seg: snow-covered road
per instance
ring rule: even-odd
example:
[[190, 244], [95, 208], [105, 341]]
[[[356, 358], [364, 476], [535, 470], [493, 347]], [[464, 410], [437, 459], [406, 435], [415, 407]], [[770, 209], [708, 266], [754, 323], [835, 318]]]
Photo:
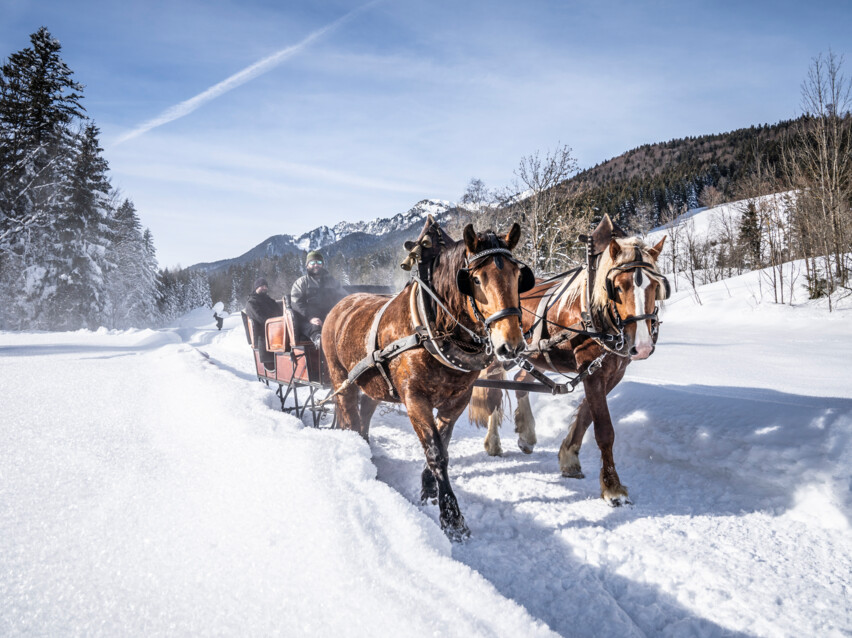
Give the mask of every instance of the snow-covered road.
[[437, 509], [419, 504], [420, 447], [404, 413], [381, 407], [373, 422], [370, 446], [351, 433], [311, 429], [277, 410], [277, 397], [252, 376], [250, 355], [237, 317], [228, 318], [221, 334], [203, 312], [172, 329], [154, 332], [0, 333], [0, 635], [396, 635], [735, 636], [848, 636], [852, 631], [851, 453], [852, 449], [852, 312], [750, 304], [747, 279], [703, 291], [702, 307], [677, 294], [667, 309], [658, 350], [649, 361], [636, 363], [609, 398], [616, 429], [615, 463], [636, 505], [612, 510], [598, 498], [599, 456], [590, 430], [581, 454], [586, 480], [561, 479], [555, 455], [578, 397], [534, 397], [539, 443], [531, 456], [517, 450], [510, 425], [502, 428], [504, 457], [486, 457], [480, 432], [462, 418], [451, 446], [451, 477], [473, 537], [452, 547], [437, 527]]

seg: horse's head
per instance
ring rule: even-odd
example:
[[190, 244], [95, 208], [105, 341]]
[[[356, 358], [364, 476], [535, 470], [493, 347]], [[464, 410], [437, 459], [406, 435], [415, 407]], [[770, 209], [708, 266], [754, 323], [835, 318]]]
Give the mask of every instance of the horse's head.
[[520, 293], [530, 289], [534, 283], [534, 276], [529, 268], [512, 257], [511, 252], [520, 239], [520, 227], [516, 222], [507, 234], [501, 237], [492, 232], [477, 233], [470, 224], [466, 226], [463, 233], [467, 268], [459, 269], [457, 277], [458, 289], [471, 300], [467, 307], [468, 314], [474, 320], [485, 323], [489, 331], [492, 345], [498, 358], [504, 360], [514, 359], [525, 347], [520, 321]]
[[632, 359], [646, 359], [654, 351], [657, 325], [656, 302], [667, 298], [669, 294], [668, 281], [657, 271], [656, 262], [664, 245], [665, 235], [655, 246], [649, 247], [637, 238], [622, 239], [613, 237], [601, 257], [597, 273], [595, 289], [592, 299], [593, 306], [600, 308], [608, 307], [618, 327], [623, 327], [627, 348]]

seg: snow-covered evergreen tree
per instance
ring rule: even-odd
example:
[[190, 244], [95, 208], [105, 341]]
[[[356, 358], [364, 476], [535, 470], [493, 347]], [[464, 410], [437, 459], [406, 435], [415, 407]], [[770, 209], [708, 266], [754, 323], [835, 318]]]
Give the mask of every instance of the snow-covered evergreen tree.
[[[109, 196], [108, 166], [98, 142], [99, 128], [86, 120], [81, 102], [83, 86], [72, 78], [72, 72], [60, 57], [61, 44], [43, 27], [30, 36], [31, 46], [10, 55], [8, 61], [0, 67], [0, 294], [5, 301], [0, 306], [0, 328], [72, 329], [112, 324], [119, 307], [109, 289], [120, 280], [134, 283], [133, 309], [124, 315], [122, 325], [140, 320], [148, 324], [156, 317], [156, 261], [151, 238], [139, 232], [137, 216], [132, 240], [113, 226], [117, 216]], [[128, 259], [127, 241], [135, 245], [136, 256]], [[126, 242], [120, 251], [113, 242]]]
[[239, 299], [239, 290], [236, 278], [232, 278], [232, 282], [230, 296], [230, 300], [228, 306], [228, 312], [232, 313], [240, 311], [244, 307], [244, 303]]
[[107, 275], [107, 289], [110, 326], [117, 328], [152, 326], [157, 322], [158, 313], [156, 304], [158, 291], [156, 260], [152, 237], [148, 228], [143, 232], [135, 207], [129, 199], [125, 199], [117, 208], [111, 219], [112, 239], [108, 253], [108, 260], [113, 264]]
[[57, 240], [51, 229], [62, 206], [65, 194], [62, 184], [74, 157], [74, 138], [68, 126], [76, 118], [82, 117], [81, 94], [82, 86], [72, 79], [72, 73], [59, 56], [60, 43], [43, 27], [30, 36], [31, 46], [10, 55], [8, 61], [0, 67], [0, 290], [7, 302], [4, 306], [4, 327], [17, 328], [29, 326], [43, 308], [39, 305], [42, 293], [50, 287], [49, 273], [43, 262], [52, 252]]
[[90, 122], [76, 138], [75, 156], [64, 184], [64, 198], [51, 226], [48, 240], [52, 249], [45, 254], [43, 264], [46, 269], [46, 282], [38, 303], [42, 306], [41, 322], [51, 329], [67, 330], [81, 327], [96, 328], [104, 322], [107, 303], [105, 271], [116, 265], [107, 263], [107, 251], [113, 237], [108, 224], [110, 214], [108, 168], [98, 141], [98, 128]]

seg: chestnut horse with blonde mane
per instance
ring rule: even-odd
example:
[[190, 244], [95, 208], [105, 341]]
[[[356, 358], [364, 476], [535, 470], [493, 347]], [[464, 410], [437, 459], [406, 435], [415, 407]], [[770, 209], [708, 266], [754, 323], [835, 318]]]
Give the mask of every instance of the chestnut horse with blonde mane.
[[[528, 347], [526, 357], [540, 371], [585, 375], [582, 381], [586, 394], [579, 405], [558, 454], [562, 476], [573, 478], [585, 478], [578, 457], [585, 432], [592, 422], [602, 461], [600, 480], [602, 498], [613, 507], [630, 502], [627, 487], [621, 484], [612, 454], [615, 435], [606, 397], [621, 380], [630, 361], [645, 359], [654, 352], [658, 325], [656, 303], [669, 295], [668, 281], [656, 270], [656, 263], [666, 238], [651, 248], [638, 238], [626, 238], [607, 215], [591, 236], [596, 256], [590, 289], [588, 264], [572, 281], [567, 278], [539, 283], [521, 298], [524, 329], [527, 335], [534, 333], [540, 312], [544, 314], [539, 336]], [[502, 454], [497, 428], [502, 418], [502, 390], [476, 387], [471, 404], [470, 417], [475, 424], [489, 427], [484, 446], [489, 456]], [[514, 416], [519, 448], [526, 453], [531, 453], [536, 442], [535, 425], [527, 392], [516, 392], [518, 403]], [[502, 367], [493, 365], [481, 376], [492, 379], [503, 379]], [[530, 374], [522, 370], [515, 378], [518, 382], [530, 379]], [[544, 309], [542, 299], [547, 296], [550, 301]]]
[[495, 356], [501, 359], [514, 359], [525, 347], [520, 325], [519, 283], [528, 272], [529, 285], [533, 284], [531, 272], [510, 255], [521, 235], [518, 223], [503, 238], [490, 233], [477, 234], [469, 224], [464, 230], [464, 241], [454, 242], [430, 217], [417, 241], [405, 243], [417, 260], [420, 274], [394, 297], [365, 294], [348, 295], [334, 307], [323, 324], [322, 345], [334, 388], [339, 427], [355, 431], [368, 439], [370, 421], [379, 401], [403, 403], [427, 458], [421, 480], [423, 501], [438, 499], [441, 527], [452, 541], [464, 540], [470, 534], [449, 481], [448, 450], [454, 424], [469, 403], [474, 382]]

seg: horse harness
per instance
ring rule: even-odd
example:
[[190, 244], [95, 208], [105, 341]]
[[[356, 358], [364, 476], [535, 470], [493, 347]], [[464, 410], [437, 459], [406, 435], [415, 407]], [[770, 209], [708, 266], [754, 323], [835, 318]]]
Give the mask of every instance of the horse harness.
[[619, 294], [610, 275], [614, 272], [618, 273], [623, 272], [633, 271], [634, 285], [641, 286], [643, 282], [643, 276], [656, 279], [659, 285], [656, 292], [655, 301], [663, 301], [670, 296], [670, 285], [667, 278], [656, 270], [654, 265], [643, 259], [640, 249], [637, 245], [634, 249], [634, 257], [632, 261], [611, 267], [607, 273], [605, 281], [608, 302], [606, 315], [601, 313], [600, 319], [607, 322], [618, 331], [620, 341], [624, 341], [624, 329], [630, 324], [649, 319], [651, 323], [651, 333], [656, 341], [660, 322], [656, 305], [653, 312], [648, 314], [634, 315], [625, 318], [621, 317], [616, 304], [619, 300]]
[[[352, 383], [369, 370], [376, 368], [386, 383], [391, 397], [399, 398], [385, 365], [391, 359], [408, 350], [421, 346], [443, 365], [460, 372], [479, 371], [488, 367], [493, 359], [493, 346], [491, 341], [490, 328], [494, 322], [507, 317], [516, 316], [519, 322], [522, 314], [520, 306], [503, 309], [487, 317], [483, 316], [474, 296], [473, 283], [473, 273], [484, 265], [486, 258], [493, 257], [498, 269], [503, 269], [503, 259], [516, 263], [520, 269], [519, 294], [526, 291], [534, 285], [535, 279], [530, 267], [515, 259], [510, 249], [500, 247], [496, 235], [490, 232], [486, 238], [491, 247], [466, 257], [466, 266], [457, 272], [456, 283], [461, 293], [467, 297], [477, 321], [485, 327], [486, 333], [484, 337], [466, 327], [453, 315], [427, 283], [412, 271], [409, 304], [414, 333], [396, 340], [379, 350], [378, 343], [378, 331], [383, 314], [389, 306], [405, 289], [388, 300], [375, 315], [365, 341], [366, 356], [349, 372], [347, 383]], [[435, 305], [444, 310], [469, 337], [472, 341], [464, 341], [454, 338], [451, 333], [439, 334], [434, 326], [437, 313]], [[411, 251], [416, 258], [420, 258], [421, 251], [416, 247]], [[429, 295], [435, 304], [428, 303], [424, 293]]]
[[[580, 239], [586, 241], [587, 255], [586, 311], [582, 312], [582, 328], [561, 325], [546, 318], [549, 311], [582, 271], [582, 266], [559, 275], [564, 279], [560, 285], [547, 291], [540, 300], [535, 313], [537, 318], [530, 330], [524, 335], [529, 341], [527, 352], [541, 354], [553, 371], [558, 373], [549, 353], [560, 344], [576, 335], [587, 336], [595, 341], [606, 351], [570, 382], [572, 388], [600, 367], [607, 352], [622, 357], [630, 356], [622, 352], [625, 341], [625, 328], [630, 324], [645, 320], [651, 320], [651, 331], [656, 341], [660, 322], [657, 308], [650, 314], [634, 315], [624, 318], [620, 316], [616, 304], [619, 298], [611, 277], [612, 272], [634, 271], [635, 285], [642, 285], [644, 271], [661, 282], [656, 295], [656, 300], [664, 300], [670, 296], [670, 285], [666, 277], [657, 271], [652, 264], [643, 259], [639, 247], [634, 247], [634, 260], [614, 266], [606, 274], [606, 287], [608, 302], [606, 310], [598, 313], [597, 323], [591, 310], [591, 292], [595, 279], [601, 253], [594, 254], [592, 237], [583, 235]], [[545, 337], [547, 323], [563, 329], [553, 336]]]

